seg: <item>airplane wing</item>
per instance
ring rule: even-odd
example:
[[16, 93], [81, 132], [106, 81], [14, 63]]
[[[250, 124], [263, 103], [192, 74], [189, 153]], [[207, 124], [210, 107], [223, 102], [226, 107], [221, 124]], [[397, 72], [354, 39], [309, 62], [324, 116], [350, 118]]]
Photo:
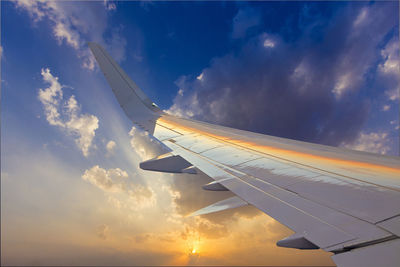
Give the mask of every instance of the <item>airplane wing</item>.
[[188, 173], [195, 174], [200, 171], [215, 180], [203, 186], [205, 190], [220, 191], [229, 190], [237, 196], [220, 201], [193, 213], [197, 215], [248, 205], [254, 206], [293, 230], [295, 234], [277, 242], [278, 246], [301, 249], [321, 249], [333, 253], [332, 259], [339, 266], [400, 266], [400, 158], [355, 151], [275, 137], [220, 126], [194, 120], [179, 118], [166, 114], [150, 101], [138, 87], [99, 44], [89, 43], [90, 48], [121, 106], [134, 125], [143, 129], [165, 146], [169, 147], [170, 152], [139, 164], [141, 169], [173, 173]]

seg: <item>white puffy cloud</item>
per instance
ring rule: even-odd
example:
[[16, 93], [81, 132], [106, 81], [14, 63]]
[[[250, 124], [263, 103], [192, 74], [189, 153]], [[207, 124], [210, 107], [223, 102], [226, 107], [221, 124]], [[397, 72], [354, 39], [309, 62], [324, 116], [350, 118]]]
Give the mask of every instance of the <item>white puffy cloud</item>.
[[41, 70], [41, 74], [43, 79], [46, 83], [50, 85], [47, 89], [39, 89], [38, 97], [44, 106], [45, 110], [45, 113], [47, 120], [51, 125], [64, 126], [64, 124], [61, 120], [59, 110], [60, 101], [63, 99], [63, 95], [62, 86], [58, 81], [58, 77], [54, 77], [50, 72], [48, 68]]
[[273, 48], [275, 45], [275, 43], [270, 39], [265, 39], [263, 44], [265, 48], [266, 47], [269, 48]]
[[16, 5], [21, 8], [24, 8], [34, 20], [35, 22], [42, 19], [45, 15], [44, 10], [46, 5], [45, 1], [23, 0], [17, 0], [19, 1], [15, 1]]
[[86, 171], [82, 176], [82, 180], [83, 179], [87, 181], [96, 186], [104, 191], [111, 192], [118, 192], [123, 191], [123, 184], [120, 180], [128, 178], [128, 173], [118, 168], [106, 170], [97, 165]]
[[384, 73], [387, 74], [399, 75], [400, 68], [399, 55], [399, 46], [398, 39], [396, 38], [392, 38], [390, 42], [388, 42], [384, 49], [381, 51], [381, 55], [384, 60], [384, 62], [379, 65], [379, 70]]
[[[201, 111], [198, 100], [197, 95], [190, 92], [188, 94], [184, 94], [187, 88], [187, 77], [182, 76], [174, 83], [181, 89], [179, 89], [175, 98], [174, 103], [168, 110], [163, 111], [167, 113], [179, 117], [186, 118], [190, 118], [194, 116]], [[204, 71], [195, 79], [198, 81], [204, 81]], [[187, 106], [181, 105], [186, 102]]]
[[68, 100], [64, 100], [62, 86], [58, 80], [58, 78], [52, 75], [49, 68], [40, 70], [44, 82], [50, 86], [44, 89], [39, 89], [38, 98], [44, 107], [46, 118], [50, 125], [57, 126], [64, 130], [68, 134], [74, 136], [76, 144], [81, 150], [84, 156], [87, 157], [93, 140], [95, 136], [95, 132], [98, 127], [98, 119], [96, 116], [89, 114], [82, 114], [81, 109], [74, 95], [72, 95]]
[[[196, 77], [196, 79], [201, 81], [203, 78], [204, 73], [202, 72], [201, 74]], [[179, 93], [179, 92], [178, 91], [178, 93]]]
[[382, 63], [378, 65], [378, 68], [381, 82], [385, 85], [386, 89], [385, 93], [389, 100], [394, 101], [399, 101], [400, 81], [400, 63], [398, 37], [393, 37], [386, 45], [381, 51]]
[[338, 77], [338, 78], [333, 89], [332, 88], [332, 93], [334, 94], [336, 98], [340, 98], [343, 94], [345, 92], [348, 90], [351, 84], [354, 77], [352, 77], [351, 73], [347, 73]]
[[74, 31], [70, 29], [68, 29], [66, 24], [59, 22], [54, 26], [54, 35], [59, 42], [60, 44], [64, 41], [69, 45], [76, 49], [78, 49], [79, 48], [80, 38], [76, 31]]
[[[129, 181], [129, 176], [127, 172], [118, 168], [110, 169], [106, 170], [98, 165], [96, 165], [91, 168], [86, 170], [82, 176], [82, 179], [92, 184], [106, 193], [119, 194], [125, 195], [129, 197], [129, 199], [134, 201], [135, 207], [140, 208], [152, 206], [155, 204], [155, 200], [154, 191], [150, 188], [146, 186], [139, 184], [135, 184]], [[117, 198], [112, 198], [112, 197], [108, 200], [117, 206], [120, 206], [121, 201]]]
[[133, 126], [130, 131], [129, 134], [131, 137], [130, 143], [132, 147], [142, 160], [146, 160], [160, 155], [169, 152], [167, 148], [157, 140], [150, 136], [148, 132], [140, 129]]
[[93, 56], [87, 46], [87, 41], [96, 41], [110, 49], [112, 55], [118, 61], [125, 58], [125, 52], [126, 40], [121, 35], [120, 31], [111, 28], [111, 38], [107, 39], [104, 37], [107, 30], [107, 10], [115, 10], [117, 5], [108, 1], [104, 1], [104, 5], [100, 5], [95, 2], [83, 2], [78, 5], [72, 3], [68, 1], [23, 0], [14, 1], [17, 8], [26, 10], [35, 23], [46, 19], [50, 20], [53, 37], [57, 40], [60, 45], [64, 43], [72, 48], [76, 51], [77, 55], [82, 61], [82, 67], [93, 70], [95, 66], [95, 61]]
[[109, 154], [110, 152], [110, 154], [114, 153], [114, 152], [116, 145], [115, 141], [111, 140], [106, 144], [106, 148]]
[[392, 143], [387, 133], [383, 132], [369, 132], [371, 133], [360, 132], [359, 136], [358, 137], [353, 143], [349, 144], [342, 144], [342, 147], [343, 146], [350, 149], [369, 152], [373, 153], [386, 154], [391, 150], [390, 144]]

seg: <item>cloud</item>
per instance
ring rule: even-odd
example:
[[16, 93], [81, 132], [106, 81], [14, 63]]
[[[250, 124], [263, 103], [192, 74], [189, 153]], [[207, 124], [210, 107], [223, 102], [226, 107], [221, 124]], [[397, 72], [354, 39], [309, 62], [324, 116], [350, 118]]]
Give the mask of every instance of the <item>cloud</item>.
[[269, 48], [273, 48], [275, 45], [275, 43], [270, 39], [265, 39], [263, 45], [265, 46], [263, 47]]
[[357, 138], [353, 143], [349, 144], [342, 144], [342, 147], [343, 146], [350, 149], [369, 152], [373, 153], [386, 154], [391, 150], [390, 144], [392, 143], [387, 133], [383, 132], [372, 132], [368, 133], [360, 132], [359, 136]]
[[129, 134], [131, 138], [130, 142], [131, 146], [143, 161], [149, 159], [150, 159], [168, 152], [171, 151], [153, 137], [149, 135], [149, 133], [134, 126], [130, 130]]
[[106, 144], [106, 148], [109, 154], [113, 154], [115, 149], [116, 145], [115, 141], [111, 140]]
[[108, 238], [107, 237], [109, 230], [109, 226], [104, 224], [97, 226], [97, 230], [96, 233], [99, 238], [104, 240]]
[[104, 0], [103, 3], [106, 9], [110, 11], [116, 10], [116, 4], [108, 0]]
[[356, 28], [362, 26], [362, 24], [368, 21], [368, 19], [367, 19], [369, 11], [367, 7], [365, 7], [360, 9], [358, 15], [353, 23], [353, 27]]
[[381, 50], [381, 55], [384, 61], [380, 64], [379, 65], [379, 71], [380, 71], [385, 74], [390, 74], [398, 76], [400, 68], [399, 61], [399, 50], [398, 39], [397, 37], [393, 37], [387, 44], [384, 49]]
[[256, 10], [252, 8], [248, 7], [244, 7], [246, 8], [241, 8], [233, 19], [232, 30], [232, 38], [235, 39], [243, 38], [245, 37], [247, 32], [252, 28], [259, 25], [261, 21], [261, 17], [260, 13]]
[[399, 125], [398, 120], [393, 120], [389, 122], [391, 123], [390, 124], [395, 126], [395, 130], [399, 130], [400, 126]]
[[[87, 46], [87, 41], [93, 41], [98, 42], [109, 49], [117, 61], [123, 60], [125, 56], [125, 52], [126, 40], [122, 36], [120, 31], [116, 28], [109, 29], [107, 26], [107, 20], [108, 18], [107, 11], [116, 10], [116, 4], [105, 0], [103, 6], [93, 2], [83, 2], [78, 5], [68, 1], [49, 1], [23, 0], [14, 2], [17, 8], [27, 11], [34, 23], [47, 19], [50, 23], [53, 37], [57, 40], [60, 45], [64, 43], [75, 50], [78, 56], [82, 61], [82, 67], [93, 71], [95, 64], [95, 60]], [[111, 35], [107, 33], [111, 30]]]
[[[351, 142], [356, 138], [366, 122], [371, 106], [371, 100], [365, 96], [369, 77], [377, 74], [377, 64], [381, 57], [380, 45], [396, 26], [396, 17], [391, 4], [377, 3], [373, 5], [362, 6], [350, 4], [339, 8], [331, 18], [320, 16], [310, 22], [306, 19], [301, 20], [304, 24], [297, 39], [289, 40], [280, 35], [262, 32], [248, 36], [239, 48], [220, 57], [213, 58], [208, 66], [202, 70], [202, 80], [194, 79], [195, 76], [182, 76], [176, 82], [180, 92], [176, 96], [168, 112], [177, 115], [276, 136], [336, 146], [344, 142]], [[382, 97], [385, 93], [379, 82], [372, 89], [372, 98]], [[369, 15], [362, 19], [358, 16], [366, 11]], [[244, 11], [240, 11], [235, 17], [244, 17]], [[238, 31], [237, 36], [243, 36], [244, 30]], [[309, 42], [317, 37], [319, 42]], [[352, 27], [355, 22], [357, 27]]]
[[[38, 150], [34, 144], [27, 145], [25, 140], [17, 134], [11, 137], [12, 142], [8, 142], [7, 164], [4, 169], [8, 174], [5, 187], [8, 200], [3, 211], [8, 215], [2, 225], [6, 230], [2, 237], [5, 244], [1, 262], [5, 265], [52, 265], [59, 263], [66, 265], [128, 265], [133, 263], [141, 265], [185, 265], [195, 258], [200, 265], [244, 264], [259, 265], [295, 265], [300, 261], [304, 264], [330, 265], [329, 254], [319, 251], [312, 254], [275, 247], [276, 241], [290, 234], [289, 230], [252, 207], [243, 207], [257, 212], [256, 216], [244, 216], [237, 210], [227, 211], [217, 214], [191, 218], [186, 218], [177, 211], [175, 199], [182, 197], [193, 202], [182, 205], [190, 205], [194, 208], [213, 200], [211, 194], [218, 198], [220, 192], [207, 192], [198, 187], [196, 191], [181, 187], [181, 192], [172, 184], [172, 180], [183, 181], [189, 176], [162, 174], [137, 170], [98, 168], [105, 170], [93, 173], [102, 176], [105, 172], [114, 184], [125, 184], [125, 186], [106, 185], [104, 190], [86, 180], [79, 178], [83, 175], [75, 163], [66, 161], [64, 157], [60, 158], [49, 150]], [[136, 178], [146, 177], [146, 185], [152, 193], [152, 197], [145, 197], [139, 202], [128, 190], [136, 186]], [[192, 176], [185, 184], [194, 187], [197, 183], [201, 184], [200, 177]], [[196, 256], [188, 254], [196, 248]], [[131, 166], [136, 166], [135, 162], [130, 161]], [[80, 166], [85, 167], [85, 162], [81, 162]], [[228, 218], [230, 211], [235, 213]], [[25, 168], [20, 168], [22, 161]], [[45, 161], [47, 168], [42, 168]]]
[[[260, 214], [258, 210], [249, 208], [237, 209], [198, 217], [186, 218], [187, 215], [199, 209], [218, 201], [232, 196], [231, 192], [212, 192], [203, 190], [202, 185], [209, 183], [212, 179], [205, 175], [200, 173], [196, 175], [184, 174], [179, 174], [175, 175], [146, 171], [145, 174], [153, 177], [153, 182], [147, 185], [157, 192], [157, 201], [164, 212], [166, 222], [179, 226], [182, 230], [178, 234], [189, 243], [192, 243], [194, 239], [218, 239], [228, 235], [227, 225], [236, 221], [240, 216], [253, 217]], [[134, 150], [139, 156], [141, 160], [145, 160], [169, 152], [146, 132], [134, 127], [130, 130], [131, 141], [131, 145]]]
[[69, 29], [67, 25], [63, 23], [58, 23], [53, 27], [54, 35], [59, 42], [60, 44], [64, 41], [69, 45], [76, 49], [79, 49], [81, 41], [80, 42], [80, 37], [77, 32], [70, 29]]
[[400, 81], [400, 68], [399, 45], [399, 40], [397, 36], [394, 36], [385, 46], [381, 51], [381, 56], [382, 62], [378, 66], [379, 76], [378, 76], [380, 83], [384, 86], [386, 95], [389, 100], [397, 102], [399, 101]]
[[[200, 75], [196, 77], [196, 79], [201, 81], [202, 79], [203, 81], [203, 75], [205, 74], [201, 73]], [[182, 95], [184, 93], [182, 91], [178, 91], [178, 94]]]
[[[129, 176], [127, 172], [117, 168], [107, 170], [96, 165], [91, 168], [86, 170], [82, 176], [82, 179], [92, 184], [103, 191], [107, 193], [115, 193], [124, 194], [128, 196], [135, 201], [136, 206], [142, 208], [152, 206], [155, 204], [155, 198], [153, 190], [146, 186], [139, 184], [132, 183], [128, 181]], [[111, 202], [119, 202], [118, 199], [111, 199]]]
[[76, 143], [86, 158], [89, 154], [89, 150], [92, 146], [92, 142], [95, 136], [95, 132], [98, 127], [99, 120], [96, 116], [89, 114], [82, 114], [81, 109], [74, 95], [72, 95], [68, 100], [64, 100], [62, 87], [65, 87], [59, 83], [58, 78], [52, 75], [49, 68], [40, 70], [44, 82], [50, 86], [44, 89], [39, 89], [38, 96], [39, 101], [41, 102], [44, 108], [47, 121], [50, 125], [57, 126], [64, 130], [68, 134], [74, 136]]
[[97, 165], [86, 171], [82, 176], [82, 180], [83, 179], [87, 181], [96, 186], [104, 191], [111, 192], [118, 192], [123, 191], [124, 184], [119, 180], [128, 178], [128, 173], [118, 168], [106, 170]]

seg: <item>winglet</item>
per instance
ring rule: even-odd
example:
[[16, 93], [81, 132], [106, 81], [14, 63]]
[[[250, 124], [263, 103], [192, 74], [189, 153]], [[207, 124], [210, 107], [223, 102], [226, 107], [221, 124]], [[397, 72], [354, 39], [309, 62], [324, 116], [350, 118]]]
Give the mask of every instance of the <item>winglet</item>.
[[136, 124], [153, 134], [156, 120], [163, 113], [143, 92], [129, 77], [122, 69], [100, 45], [93, 42], [89, 42], [88, 45], [91, 50], [115, 95], [120, 105], [128, 117]]

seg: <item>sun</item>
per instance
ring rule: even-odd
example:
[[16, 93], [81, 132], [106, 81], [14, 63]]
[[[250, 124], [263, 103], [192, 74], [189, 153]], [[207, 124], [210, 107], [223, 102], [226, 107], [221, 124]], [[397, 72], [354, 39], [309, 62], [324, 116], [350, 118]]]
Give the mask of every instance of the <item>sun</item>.
[[193, 254], [197, 253], [196, 252], [196, 249], [194, 247], [191, 252]]

